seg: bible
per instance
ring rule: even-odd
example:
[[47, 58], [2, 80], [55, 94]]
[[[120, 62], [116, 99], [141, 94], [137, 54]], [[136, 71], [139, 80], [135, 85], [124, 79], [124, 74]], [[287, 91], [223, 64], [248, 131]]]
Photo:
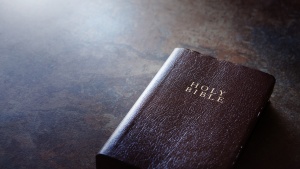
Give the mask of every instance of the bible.
[[176, 48], [119, 125], [104, 146], [96, 156], [96, 165], [98, 169], [113, 168], [133, 168], [148, 169], [152, 168], [161, 169], [167, 168], [178, 169], [208, 168], [225, 169], [232, 167], [251, 132], [259, 116], [270, 97], [276, 80], [272, 75], [253, 69], [226, 61], [222, 61], [212, 57], [185, 48]]

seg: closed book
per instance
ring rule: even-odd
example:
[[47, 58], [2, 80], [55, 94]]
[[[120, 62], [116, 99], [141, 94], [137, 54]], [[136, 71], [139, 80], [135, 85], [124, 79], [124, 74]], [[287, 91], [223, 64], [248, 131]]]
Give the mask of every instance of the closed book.
[[117, 128], [96, 157], [97, 169], [116, 168], [166, 169], [183, 169], [204, 168], [221, 169], [232, 168], [242, 148], [250, 134], [259, 116], [271, 95], [275, 81], [273, 76], [263, 72], [225, 61], [221, 61], [215, 58], [188, 49], [176, 48]]

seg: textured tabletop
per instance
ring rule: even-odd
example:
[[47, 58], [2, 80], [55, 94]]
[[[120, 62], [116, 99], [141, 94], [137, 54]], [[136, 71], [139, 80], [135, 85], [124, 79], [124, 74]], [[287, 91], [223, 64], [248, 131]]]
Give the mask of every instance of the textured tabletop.
[[300, 168], [300, 11], [300, 3], [295, 0], [280, 1], [282, 0], [213, 1], [209, 0], [190, 1], [159, 0], [155, 1], [121, 0], [38, 0], [0, 0], [0, 168], [11, 169], [27, 168], [60, 169], [95, 169], [95, 156], [170, 54], [175, 47], [189, 48], [222, 59], [257, 69], [274, 75], [277, 81], [268, 106], [249, 140], [236, 165], [236, 169], [261, 169], [270, 168], [275, 169]]

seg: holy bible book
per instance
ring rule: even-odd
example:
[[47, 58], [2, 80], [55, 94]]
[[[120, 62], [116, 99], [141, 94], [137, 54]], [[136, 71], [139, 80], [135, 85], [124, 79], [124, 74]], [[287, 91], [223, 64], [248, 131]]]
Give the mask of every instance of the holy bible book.
[[271, 95], [275, 81], [274, 77], [266, 73], [239, 65], [217, 59], [188, 49], [176, 48], [172, 53], [154, 78], [128, 113], [96, 157], [96, 164], [98, 169], [122, 169], [127, 168], [154, 169], [202, 169], [206, 168], [217, 169], [226, 169], [232, 167], [251, 132], [259, 116]]

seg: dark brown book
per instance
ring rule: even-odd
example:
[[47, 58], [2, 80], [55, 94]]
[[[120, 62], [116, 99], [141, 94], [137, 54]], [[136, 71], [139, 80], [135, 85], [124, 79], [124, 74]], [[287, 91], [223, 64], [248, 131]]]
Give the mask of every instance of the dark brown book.
[[266, 73], [239, 65], [213, 58], [188, 49], [177, 48], [173, 52], [137, 101], [96, 157], [97, 168], [150, 168], [163, 169], [167, 168], [174, 169], [210, 168], [215, 169], [222, 168], [232, 168], [243, 146], [250, 134], [262, 110], [268, 101], [275, 83], [274, 77]]

